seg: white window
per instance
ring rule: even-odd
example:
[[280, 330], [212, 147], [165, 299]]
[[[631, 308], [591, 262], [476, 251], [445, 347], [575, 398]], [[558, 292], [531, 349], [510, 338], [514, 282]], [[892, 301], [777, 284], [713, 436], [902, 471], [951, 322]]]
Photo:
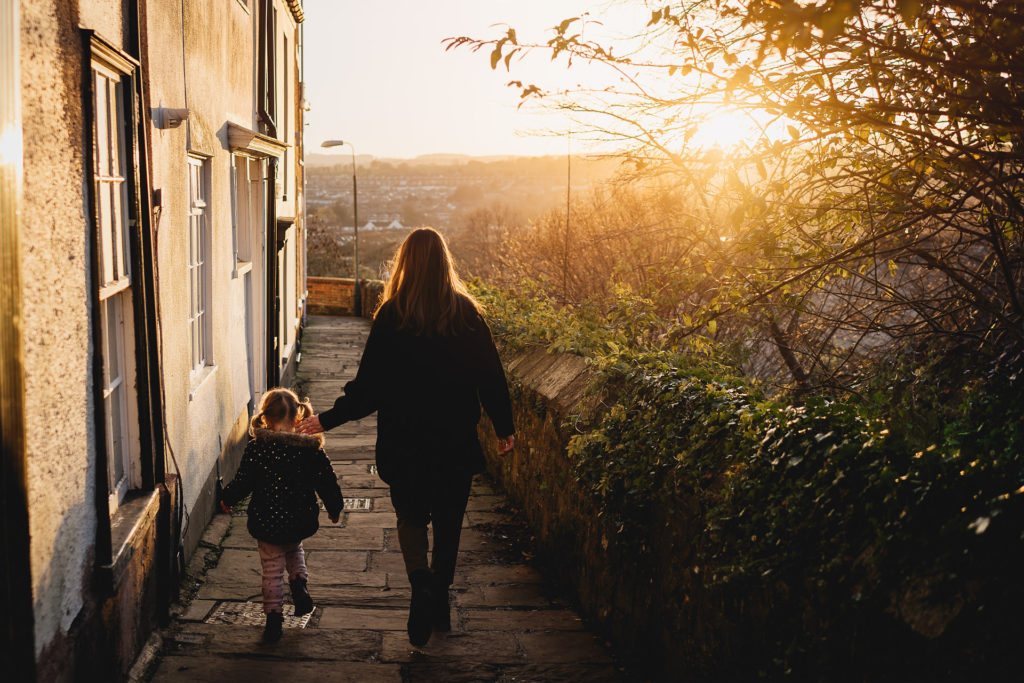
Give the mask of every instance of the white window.
[[95, 191], [99, 226], [99, 260], [101, 299], [131, 285], [128, 259], [128, 241], [125, 223], [128, 205], [128, 198], [125, 174], [125, 127], [123, 88], [120, 74], [99, 63], [93, 63], [94, 89], [94, 126]]
[[188, 160], [189, 178], [189, 212], [188, 259], [189, 313], [188, 317], [192, 375], [197, 379], [207, 367], [212, 365], [210, 319], [208, 306], [210, 299], [210, 273], [208, 262], [210, 242], [208, 213], [207, 209], [206, 164], [203, 159], [189, 156]]
[[232, 163], [233, 208], [232, 216], [233, 240], [235, 256], [235, 267], [236, 273], [245, 269], [251, 265], [252, 257], [253, 228], [262, 222], [262, 174], [260, 162], [241, 155], [234, 155]]
[[103, 393], [107, 440], [109, 501], [111, 514], [120, 505], [129, 489], [137, 485], [136, 456], [138, 451], [135, 414], [134, 357], [132, 351], [133, 337], [130, 289], [118, 293], [101, 301], [101, 316], [103, 331]]
[[93, 136], [94, 168], [94, 185], [98, 238], [100, 321], [102, 338], [103, 394], [110, 512], [114, 512], [124, 499], [129, 489], [139, 485], [139, 444], [137, 431], [133, 310], [131, 280], [128, 205], [126, 137], [129, 131], [126, 119], [124, 74], [105, 61], [92, 61], [94, 124]]

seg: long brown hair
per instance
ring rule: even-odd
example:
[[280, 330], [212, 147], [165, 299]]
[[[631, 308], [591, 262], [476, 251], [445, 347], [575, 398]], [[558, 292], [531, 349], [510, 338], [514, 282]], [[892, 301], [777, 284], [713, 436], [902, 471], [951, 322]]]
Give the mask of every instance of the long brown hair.
[[315, 413], [309, 400], [302, 401], [294, 391], [286, 388], [276, 387], [269, 390], [263, 394], [258, 410], [252, 418], [250, 424], [249, 435], [254, 436], [257, 429], [269, 429], [274, 425], [283, 422], [293, 423], [311, 416]]
[[466, 321], [464, 307], [467, 303], [479, 312], [481, 307], [468, 291], [455, 269], [453, 259], [443, 236], [433, 228], [426, 227], [414, 230], [400, 245], [391, 264], [391, 274], [384, 287], [380, 306], [390, 302], [399, 320], [399, 328], [426, 334], [448, 334], [458, 331]]

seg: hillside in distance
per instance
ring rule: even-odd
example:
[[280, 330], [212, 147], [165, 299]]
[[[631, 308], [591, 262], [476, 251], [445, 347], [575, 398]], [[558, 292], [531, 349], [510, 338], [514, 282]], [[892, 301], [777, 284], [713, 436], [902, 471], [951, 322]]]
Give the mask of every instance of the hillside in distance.
[[[361, 169], [370, 165], [375, 162], [387, 163], [395, 165], [419, 166], [430, 165], [461, 165], [476, 161], [481, 162], [502, 161], [523, 158], [515, 155], [494, 155], [476, 156], [463, 154], [435, 153], [421, 155], [411, 158], [375, 157], [371, 155], [361, 154], [356, 155], [357, 168]], [[305, 163], [308, 168], [316, 167], [345, 166], [351, 169], [351, 155], [344, 153], [313, 153], [305, 155]]]
[[[378, 225], [398, 221], [406, 227], [430, 225], [444, 231], [456, 229], [465, 216], [480, 209], [502, 207], [526, 219], [556, 207], [564, 206], [567, 187], [567, 158], [558, 156], [490, 158], [438, 153], [409, 160], [387, 160], [357, 157], [358, 205], [359, 223], [363, 225], [372, 220]], [[326, 227], [340, 230], [352, 226], [352, 170], [350, 161], [339, 155], [310, 155], [307, 159], [307, 182], [306, 195], [308, 210], [320, 218]], [[612, 177], [618, 168], [619, 161], [574, 156], [571, 161], [571, 188], [573, 192], [583, 191]], [[324, 157], [336, 163], [323, 165]]]

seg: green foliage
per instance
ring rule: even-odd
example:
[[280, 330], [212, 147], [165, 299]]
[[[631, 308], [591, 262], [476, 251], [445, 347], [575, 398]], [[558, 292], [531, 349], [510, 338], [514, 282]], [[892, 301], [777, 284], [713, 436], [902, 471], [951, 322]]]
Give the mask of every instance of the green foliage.
[[[899, 365], [864, 389], [864, 399], [844, 402], [816, 397], [801, 404], [763, 395], [705, 355], [663, 350], [643, 338], [644, 305], [624, 306], [611, 319], [554, 307], [526, 293], [514, 294], [476, 285], [494, 330], [509, 345], [541, 344], [592, 358], [607, 405], [591, 428], [570, 438], [571, 474], [593, 502], [609, 537], [641, 567], [654, 567], [667, 527], [680, 554], [692, 558], [702, 593], [719, 597], [726, 620], [743, 623], [742, 604], [763, 601], [763, 642], [750, 644], [744, 675], [848, 678], [848, 659], [872, 654], [855, 668], [870, 677], [897, 678], [910, 667], [915, 674], [962, 675], [963, 655], [976, 666], [997, 668], [1007, 652], [996, 642], [1020, 631], [1015, 614], [1024, 604], [1018, 578], [1024, 566], [1024, 416], [1017, 399], [1024, 383], [1020, 357], [995, 359], [981, 369], [949, 350], [912, 369]], [[923, 646], [927, 639], [950, 647]], [[880, 653], [905, 648], [891, 658]]]

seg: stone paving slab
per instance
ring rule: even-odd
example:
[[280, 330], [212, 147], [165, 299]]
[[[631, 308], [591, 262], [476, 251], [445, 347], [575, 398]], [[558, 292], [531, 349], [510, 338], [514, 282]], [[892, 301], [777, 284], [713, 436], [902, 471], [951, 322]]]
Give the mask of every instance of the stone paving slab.
[[165, 657], [159, 664], [153, 680], [171, 683], [222, 683], [272, 681], [309, 681], [319, 683], [401, 683], [403, 678], [400, 666], [379, 663], [349, 662], [344, 663], [332, 662], [327, 666], [322, 662], [295, 661], [290, 659], [270, 660], [263, 658], [248, 659], [236, 657], [224, 658], [208, 655]]
[[381, 660], [385, 662], [399, 662], [422, 661], [426, 659], [437, 661], [467, 661], [480, 660], [492, 664], [520, 664], [526, 661], [519, 653], [515, 635], [503, 632], [454, 633], [447, 635], [436, 633], [424, 647], [418, 649], [411, 646], [405, 631], [386, 631], [383, 635], [383, 642]]
[[382, 631], [405, 631], [408, 615], [408, 611], [406, 607], [395, 609], [384, 608], [374, 609], [362, 607], [332, 606], [323, 607], [318, 626], [321, 629], [370, 629]]
[[[543, 577], [530, 565], [512, 561], [506, 499], [485, 479], [479, 476], [472, 485], [453, 590], [453, 632], [434, 635], [423, 649], [410, 646], [405, 628], [411, 594], [398, 544], [394, 511], [386, 485], [373, 472], [376, 419], [372, 416], [339, 427], [327, 435], [325, 446], [348, 503], [366, 503], [366, 509], [346, 509], [340, 524], [333, 524], [322, 511], [319, 532], [304, 541], [310, 589], [316, 607], [305, 628], [288, 628], [278, 644], [262, 644], [260, 626], [206, 623], [217, 609], [242, 601], [261, 602], [260, 567], [255, 541], [248, 534], [243, 510], [233, 516], [217, 515], [213, 523], [221, 530], [217, 563], [209, 568], [191, 603], [164, 633], [164, 647], [152, 681], [189, 683], [278, 680], [347, 681], [613, 681], [626, 679], [600, 643], [587, 632], [584, 624], [559, 596], [550, 593]], [[365, 319], [313, 317], [304, 331], [298, 381], [319, 411], [329, 406], [355, 372], [369, 324]]]
[[467, 631], [486, 631], [493, 630], [520, 633], [535, 631], [579, 631], [585, 628], [581, 619], [569, 610], [559, 609], [547, 609], [527, 610], [465, 609], [460, 613]]
[[382, 636], [379, 631], [365, 629], [359, 630], [313, 629], [284, 629], [282, 639], [277, 643], [265, 643], [261, 642], [262, 626], [241, 626], [218, 624], [191, 624], [182, 630], [187, 639], [183, 644], [174, 640], [175, 654], [191, 656], [206, 655], [215, 655], [292, 658], [302, 660], [325, 660], [366, 661], [376, 656], [381, 650]]

